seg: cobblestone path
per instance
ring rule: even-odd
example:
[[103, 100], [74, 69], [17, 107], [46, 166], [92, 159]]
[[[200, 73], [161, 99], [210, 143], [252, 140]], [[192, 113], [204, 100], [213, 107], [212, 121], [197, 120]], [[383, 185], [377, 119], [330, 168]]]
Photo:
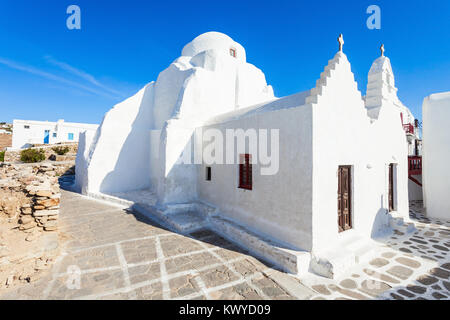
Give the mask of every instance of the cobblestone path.
[[271, 266], [263, 263], [214, 233], [207, 230], [184, 236], [171, 232], [152, 222], [134, 215], [123, 208], [89, 199], [75, 193], [63, 191], [60, 218], [62, 231], [65, 238], [62, 253], [48, 275], [30, 284], [6, 292], [0, 299], [450, 299], [450, 263], [449, 259], [450, 239], [450, 226], [448, 222], [426, 219], [421, 215], [419, 206], [413, 207], [412, 217], [418, 232], [406, 235], [398, 231], [380, 245], [373, 259], [352, 269], [340, 279], [333, 280], [311, 275], [299, 278], [279, 272]]

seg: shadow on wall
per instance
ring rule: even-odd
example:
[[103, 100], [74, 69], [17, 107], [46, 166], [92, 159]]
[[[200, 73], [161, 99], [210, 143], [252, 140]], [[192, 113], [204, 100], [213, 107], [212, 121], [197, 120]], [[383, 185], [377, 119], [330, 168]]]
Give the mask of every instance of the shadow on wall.
[[371, 238], [373, 239], [388, 235], [393, 231], [389, 228], [389, 214], [388, 210], [384, 207], [384, 197], [382, 194], [380, 197], [380, 207], [375, 217], [372, 225]]
[[[152, 126], [152, 118], [151, 109], [153, 97], [153, 85], [148, 85], [144, 90], [143, 96], [140, 101], [139, 109], [129, 132], [119, 152], [114, 169], [105, 176], [100, 186], [99, 191], [103, 193], [136, 190], [150, 187], [150, 133]], [[121, 130], [119, 126], [116, 130]], [[131, 107], [125, 105], [122, 107]]]

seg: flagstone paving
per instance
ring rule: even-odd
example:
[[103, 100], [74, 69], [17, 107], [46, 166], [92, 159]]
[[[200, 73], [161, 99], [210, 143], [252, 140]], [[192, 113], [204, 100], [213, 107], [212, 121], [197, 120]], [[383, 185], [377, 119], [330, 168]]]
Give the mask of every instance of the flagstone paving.
[[29, 284], [6, 292], [0, 299], [450, 299], [450, 229], [449, 222], [427, 219], [420, 214], [420, 203], [413, 206], [411, 215], [418, 232], [406, 235], [398, 231], [379, 245], [375, 256], [367, 262], [353, 268], [341, 278], [333, 280], [311, 275], [300, 278], [285, 274], [251, 256], [246, 252], [211, 231], [205, 230], [185, 236], [174, 233], [146, 219], [135, 215], [120, 207], [87, 198], [75, 193], [63, 191], [60, 216], [61, 228], [64, 237], [63, 252], [47, 276]]

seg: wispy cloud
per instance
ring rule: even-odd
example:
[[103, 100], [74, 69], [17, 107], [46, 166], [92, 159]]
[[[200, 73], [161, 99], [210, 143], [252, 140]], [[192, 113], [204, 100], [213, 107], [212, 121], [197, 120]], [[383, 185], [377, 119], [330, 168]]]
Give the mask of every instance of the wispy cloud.
[[65, 62], [59, 61], [50, 56], [45, 56], [46, 61], [53, 65], [58, 67], [65, 71], [66, 71], [87, 81], [97, 87], [117, 96], [122, 97], [124, 96], [124, 94], [105, 85], [100, 82], [92, 75], [84, 71], [74, 67]]
[[[76, 81], [70, 80], [58, 75], [30, 66], [23, 64], [7, 59], [0, 57], [0, 63], [10, 68], [45, 78], [49, 80], [55, 81], [89, 92], [93, 94], [100, 95], [106, 97], [115, 99], [124, 96], [118, 92], [111, 92], [115, 90], [109, 89], [105, 89], [100, 83], [96, 84], [91, 81], [96, 81], [94, 77], [93, 77], [88, 74], [74, 68], [72, 69], [85, 74], [81, 77], [86, 80], [90, 83], [95, 85], [97, 87], [94, 87], [80, 83]], [[71, 68], [67, 63], [65, 67]], [[88, 80], [89, 77], [92, 77], [92, 79]]]

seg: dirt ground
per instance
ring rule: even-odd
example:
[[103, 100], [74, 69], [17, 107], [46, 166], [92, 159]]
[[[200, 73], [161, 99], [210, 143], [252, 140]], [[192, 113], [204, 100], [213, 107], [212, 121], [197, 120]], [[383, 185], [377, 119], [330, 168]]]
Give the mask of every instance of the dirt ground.
[[33, 282], [39, 279], [48, 272], [59, 253], [60, 249], [59, 241], [63, 238], [63, 234], [58, 237], [58, 232], [45, 232], [40, 231], [36, 228], [31, 232], [20, 231], [17, 218], [9, 218], [5, 215], [0, 215], [0, 293], [7, 289]]

